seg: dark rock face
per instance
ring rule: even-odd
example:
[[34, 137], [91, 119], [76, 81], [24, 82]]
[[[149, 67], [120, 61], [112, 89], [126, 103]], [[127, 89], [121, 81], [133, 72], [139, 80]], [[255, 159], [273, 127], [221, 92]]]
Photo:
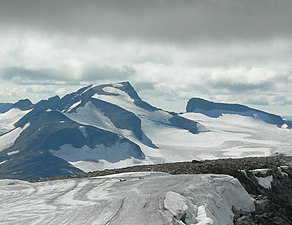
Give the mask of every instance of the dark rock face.
[[13, 103], [0, 103], [0, 113], [4, 113], [11, 109], [13, 107]]
[[0, 113], [4, 113], [8, 111], [13, 108], [17, 108], [21, 110], [28, 110], [33, 108], [33, 103], [28, 99], [22, 99], [15, 103], [0, 103]]
[[21, 110], [28, 110], [33, 108], [33, 106], [32, 102], [28, 99], [22, 99], [24, 100], [20, 100], [13, 105], [14, 108], [17, 108]]
[[198, 98], [193, 98], [188, 101], [186, 108], [187, 113], [188, 112], [192, 112], [201, 113], [206, 115], [210, 117], [218, 117], [222, 115], [223, 113], [228, 114], [237, 114], [239, 115], [251, 117], [262, 120], [265, 122], [281, 126], [287, 122], [280, 117], [280, 116], [268, 113], [242, 105], [238, 104], [217, 103]]
[[199, 132], [198, 127], [198, 123], [185, 118], [178, 115], [174, 113], [172, 115], [173, 117], [169, 119], [169, 120], [174, 127], [175, 125], [175, 127], [187, 130], [192, 133], [195, 134], [197, 134]]
[[255, 201], [256, 208], [255, 212], [250, 213], [236, 212], [235, 210], [235, 214], [234, 225], [253, 225], [260, 224], [283, 225], [287, 225], [292, 224], [292, 171], [291, 167], [284, 166], [286, 167], [274, 167], [270, 169], [262, 171], [252, 171], [246, 170], [242, 172], [247, 179], [239, 179], [248, 192], [253, 194]]

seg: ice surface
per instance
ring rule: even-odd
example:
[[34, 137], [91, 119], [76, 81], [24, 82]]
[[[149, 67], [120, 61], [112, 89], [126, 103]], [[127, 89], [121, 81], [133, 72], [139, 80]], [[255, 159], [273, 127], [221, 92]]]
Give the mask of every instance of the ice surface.
[[[267, 156], [282, 153], [286, 155], [292, 155], [291, 147], [292, 141], [291, 137], [292, 133], [292, 129], [282, 129], [274, 125], [266, 123], [262, 121], [251, 118], [238, 115], [233, 115], [227, 114], [217, 118], [211, 118], [198, 113], [184, 113], [182, 116], [199, 122], [207, 128], [210, 132], [201, 133], [190, 140], [198, 139], [194, 148], [198, 150], [198, 146], [202, 146], [206, 142], [205, 151], [207, 158], [212, 157], [212, 152], [214, 152], [213, 156], [214, 158], [235, 157], [262, 156]], [[214, 145], [210, 147], [210, 143], [214, 143]]]
[[37, 183], [31, 183], [15, 180], [0, 180], [0, 194], [1, 198], [0, 207], [0, 224], [71, 224], [82, 224], [141, 225], [181, 224], [222, 225], [233, 224], [233, 218], [232, 207], [248, 211], [254, 211], [254, 205], [252, 199], [236, 179], [226, 175], [171, 175], [160, 173], [129, 173], [102, 177], [50, 181]]

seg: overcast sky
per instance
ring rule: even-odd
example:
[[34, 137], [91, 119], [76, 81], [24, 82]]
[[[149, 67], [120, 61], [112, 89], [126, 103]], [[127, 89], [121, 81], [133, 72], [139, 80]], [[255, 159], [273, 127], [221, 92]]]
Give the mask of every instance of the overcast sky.
[[128, 80], [132, 83], [142, 98], [159, 107], [171, 110], [184, 111], [187, 100], [193, 97], [200, 97], [215, 101], [240, 103], [283, 115], [292, 115], [292, 0], [146, 0], [82, 0], [0, 0], [0, 102], [14, 102], [21, 98], [30, 98], [33, 102], [55, 95], [62, 95], [86, 85], [108, 83]]

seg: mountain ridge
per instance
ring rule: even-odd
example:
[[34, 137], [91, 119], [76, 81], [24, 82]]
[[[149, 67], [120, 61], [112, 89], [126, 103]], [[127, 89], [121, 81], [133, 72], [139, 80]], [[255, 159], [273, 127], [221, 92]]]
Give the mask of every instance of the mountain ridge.
[[[170, 112], [156, 107], [142, 100], [129, 81], [112, 84], [90, 85], [79, 89], [62, 97], [56, 96], [32, 104], [29, 100], [21, 100], [11, 105], [8, 111], [0, 113], [0, 162], [0, 178], [30, 179], [51, 176], [66, 175], [110, 168], [118, 168], [131, 165], [142, 164], [152, 164], [168, 162], [177, 162], [192, 159], [200, 160], [204, 159], [246, 156], [261, 156], [281, 154], [287, 155], [291, 154], [288, 136], [290, 131], [282, 128], [277, 131], [278, 135], [273, 134], [280, 126], [275, 126], [262, 119], [240, 115], [230, 115], [223, 113], [217, 117], [203, 117], [204, 114], [194, 112], [180, 113]], [[246, 139], [247, 134], [251, 135]]]
[[217, 117], [222, 116], [223, 113], [228, 114], [238, 114], [251, 117], [262, 120], [268, 123], [275, 124], [279, 126], [281, 126], [285, 124], [286, 123], [284, 119], [280, 116], [270, 113], [265, 112], [261, 110], [255, 109], [241, 104], [227, 103], [218, 103], [199, 98], [191, 98], [188, 102], [186, 107], [186, 111], [189, 112], [195, 112], [202, 113], [208, 116], [213, 117]]

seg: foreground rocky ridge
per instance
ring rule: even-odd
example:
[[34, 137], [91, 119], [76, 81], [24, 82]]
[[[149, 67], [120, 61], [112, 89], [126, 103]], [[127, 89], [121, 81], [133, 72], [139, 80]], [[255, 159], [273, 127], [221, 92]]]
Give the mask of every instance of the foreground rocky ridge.
[[80, 174], [68, 177], [56, 177], [52, 179], [62, 179], [76, 177], [93, 177], [119, 173], [130, 172], [152, 171], [165, 172], [172, 174], [228, 174], [238, 179], [247, 191], [255, 200], [255, 204], [256, 208], [255, 212], [242, 212], [234, 209], [235, 218], [234, 219], [234, 224], [238, 225], [275, 224], [287, 225], [292, 224], [292, 157], [278, 156], [280, 157], [255, 157], [235, 159], [224, 159], [200, 161], [193, 160], [192, 162], [169, 163], [153, 165], [145, 165], [109, 170], [91, 172], [86, 174]]

